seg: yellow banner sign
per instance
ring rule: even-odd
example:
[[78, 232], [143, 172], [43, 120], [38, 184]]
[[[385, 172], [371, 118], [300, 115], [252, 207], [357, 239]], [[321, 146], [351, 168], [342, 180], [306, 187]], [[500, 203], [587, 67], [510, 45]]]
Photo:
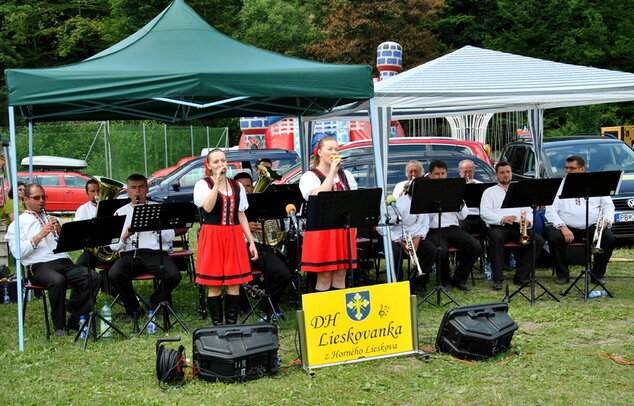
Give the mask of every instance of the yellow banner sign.
[[303, 309], [300, 313], [299, 322], [303, 324], [302, 332], [303, 362], [305, 369], [351, 361], [412, 353], [417, 347], [415, 332], [413, 329], [412, 306], [408, 281], [385, 284], [302, 295]]

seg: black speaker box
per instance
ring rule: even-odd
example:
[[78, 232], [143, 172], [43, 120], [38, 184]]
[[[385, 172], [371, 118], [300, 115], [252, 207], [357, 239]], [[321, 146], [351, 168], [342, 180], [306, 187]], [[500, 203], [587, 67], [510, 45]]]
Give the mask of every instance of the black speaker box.
[[193, 332], [193, 358], [196, 369], [197, 375], [203, 379], [209, 381], [236, 382], [256, 379], [263, 376], [276, 374], [278, 370], [277, 352], [279, 348], [279, 344], [276, 325], [267, 323], [261, 324], [234, 325], [198, 328]]
[[459, 358], [470, 359], [486, 359], [508, 350], [511, 346], [512, 337], [518, 326], [508, 314], [508, 303], [487, 303], [468, 306], [461, 306], [450, 309], [445, 313], [439, 329], [436, 341], [436, 346], [439, 351], [449, 353]]

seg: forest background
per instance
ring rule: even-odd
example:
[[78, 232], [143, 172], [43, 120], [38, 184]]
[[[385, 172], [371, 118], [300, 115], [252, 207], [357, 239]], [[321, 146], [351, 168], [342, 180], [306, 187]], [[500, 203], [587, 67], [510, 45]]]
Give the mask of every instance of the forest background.
[[[561, 62], [629, 72], [634, 72], [634, 2], [617, 0], [270, 0], [185, 0], [189, 5], [216, 29], [225, 34], [258, 47], [287, 55], [333, 63], [375, 65], [376, 47], [383, 41], [395, 41], [403, 46], [405, 71], [466, 45], [470, 45]], [[169, 4], [170, 0], [4, 0], [0, 6], [0, 68], [33, 68], [57, 66], [80, 61], [122, 40], [146, 24]], [[634, 124], [634, 102], [548, 110], [545, 119], [545, 132], [547, 136], [598, 132], [601, 126]], [[236, 145], [240, 134], [238, 118], [196, 122], [196, 126], [229, 127], [229, 145]], [[6, 139], [8, 122], [6, 85], [4, 75], [0, 79], [0, 136]], [[76, 137], [69, 144], [69, 148], [77, 147]], [[72, 156], [76, 154], [54, 151], [59, 155]], [[89, 141], [95, 134], [85, 134]]]

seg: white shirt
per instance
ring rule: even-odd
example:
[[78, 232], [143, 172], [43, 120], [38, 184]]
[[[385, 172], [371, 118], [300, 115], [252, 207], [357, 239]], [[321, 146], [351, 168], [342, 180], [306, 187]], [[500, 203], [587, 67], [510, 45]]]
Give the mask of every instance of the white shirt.
[[[18, 217], [20, 228], [20, 254], [21, 262], [27, 266], [38, 263], [47, 262], [59, 259], [69, 258], [68, 253], [52, 253], [57, 246], [53, 233], [50, 233], [35, 246], [32, 239], [41, 231], [43, 225], [49, 221], [43, 215], [39, 215], [33, 211], [27, 210]], [[15, 226], [16, 222], [12, 222], [9, 226], [5, 238], [14, 256], [18, 257], [16, 250], [16, 244]], [[61, 219], [57, 218], [58, 222], [62, 224]]]
[[503, 217], [510, 216], [516, 216], [518, 224], [521, 217], [521, 211], [525, 209], [527, 218], [532, 228], [533, 220], [532, 207], [501, 208], [503, 202], [506, 195], [506, 191], [499, 183], [485, 190], [482, 196], [480, 207], [480, 215], [482, 219], [489, 227], [492, 225], [503, 225], [502, 221]]
[[[584, 198], [573, 198], [559, 199], [565, 182], [562, 182], [552, 205], [546, 207], [545, 214], [547, 221], [553, 224], [554, 227], [558, 228], [564, 225], [574, 228], [581, 229], [585, 229], [586, 225], [585, 218], [586, 202]], [[610, 228], [614, 217], [615, 208], [612, 199], [608, 196], [590, 197], [588, 203], [589, 203], [588, 218], [588, 226], [592, 226], [597, 222], [601, 205], [604, 205], [604, 219], [608, 221]]]
[[[468, 213], [468, 208], [464, 204], [460, 212], [443, 212], [441, 215], [441, 225], [443, 228], [453, 226], [459, 226], [459, 221], [463, 220], [467, 217]], [[438, 213], [427, 213], [428, 219], [429, 228], [434, 229], [438, 228]]]
[[[396, 205], [402, 217], [402, 222], [397, 225], [390, 226], [392, 240], [395, 241], [404, 240], [404, 236], [405, 232], [409, 232], [412, 238], [419, 237], [424, 237], [429, 226], [428, 222], [430, 218], [425, 214], [410, 214], [411, 198], [408, 194], [397, 198]], [[391, 212], [392, 219], [396, 218], [395, 213]]]
[[[211, 190], [207, 182], [204, 178], [197, 181], [194, 187], [194, 204], [199, 207], [202, 207], [203, 202]], [[240, 182], [236, 182], [238, 185], [240, 192], [240, 203], [237, 211], [245, 212], [248, 208], [248, 203], [246, 191], [244, 187]], [[227, 190], [218, 189], [218, 192], [225, 196], [232, 196], [233, 190], [229, 185]]]
[[95, 218], [97, 214], [97, 204], [92, 202], [93, 201], [88, 201], [82, 205], [78, 208], [75, 214], [74, 221], [85, 220]]
[[405, 180], [396, 184], [393, 190], [392, 195], [398, 198], [399, 197], [403, 195], [405, 186], [406, 185], [411, 181], [409, 180]]
[[[122, 252], [131, 251], [135, 249], [134, 242], [138, 240], [138, 246], [135, 248], [142, 249], [159, 250], [159, 234], [155, 231], [150, 231], [138, 232], [131, 236], [128, 241], [124, 241], [123, 237], [131, 223], [134, 210], [134, 206], [132, 203], [128, 203], [117, 210], [114, 215], [117, 216], [121, 215], [126, 217], [119, 242], [110, 246], [114, 250], [119, 250]], [[175, 233], [174, 230], [161, 230], [162, 246], [164, 251], [167, 252], [169, 245], [175, 237]], [[149, 200], [147, 204], [159, 204]]]
[[[303, 174], [300, 179], [299, 186], [303, 197], [307, 201], [313, 190], [321, 186], [321, 182], [318, 176], [312, 171], [308, 171]], [[344, 169], [344, 172], [348, 181], [349, 189], [352, 190], [357, 190], [357, 183], [351, 173]], [[333, 179], [333, 184], [339, 182], [339, 178], [337, 172]]]

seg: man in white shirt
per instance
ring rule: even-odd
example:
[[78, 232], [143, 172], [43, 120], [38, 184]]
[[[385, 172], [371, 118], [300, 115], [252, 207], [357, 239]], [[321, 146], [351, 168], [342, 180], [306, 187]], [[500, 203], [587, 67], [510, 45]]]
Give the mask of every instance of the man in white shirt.
[[[460, 290], [465, 291], [470, 290], [466, 282], [475, 262], [479, 257], [482, 251], [480, 243], [468, 233], [460, 228], [459, 223], [467, 217], [468, 209], [464, 204], [460, 212], [442, 212], [440, 228], [439, 230], [438, 214], [426, 214], [429, 218], [429, 231], [426, 238], [441, 249], [440, 260], [441, 280], [444, 286], [451, 284]], [[429, 170], [429, 179], [447, 179], [447, 166], [445, 162], [437, 160], [430, 163]], [[449, 246], [457, 248], [457, 265], [452, 279], [450, 275], [449, 256]]]
[[[467, 232], [471, 234], [486, 234], [486, 227], [480, 217], [479, 207], [469, 207], [467, 217], [461, 221], [461, 227]], [[468, 159], [465, 159], [459, 162], [458, 173], [461, 178], [465, 179], [467, 184], [483, 183], [474, 178], [475, 174], [475, 165], [473, 161]]]
[[[93, 292], [92, 299], [96, 298], [101, 280], [101, 276], [85, 267], [73, 263], [67, 253], [54, 253], [53, 251], [57, 246], [57, 236], [61, 230], [61, 222], [58, 218], [46, 215], [45, 208], [47, 197], [42, 186], [35, 184], [26, 185], [24, 198], [26, 209], [19, 217], [20, 233], [19, 238], [15, 233], [15, 222], [10, 224], [6, 235], [6, 239], [14, 256], [21, 258], [21, 262], [27, 267], [30, 282], [47, 288], [51, 307], [51, 314], [56, 336], [66, 336], [66, 328], [77, 329], [80, 316], [88, 316], [92, 309], [91, 302], [90, 283], [92, 283]], [[66, 308], [65, 297], [67, 284], [73, 284], [73, 293], [70, 299], [71, 315], [66, 324], [65, 317]], [[17, 252], [16, 239], [20, 239], [20, 253]], [[90, 274], [92, 281], [88, 279]]]
[[99, 182], [95, 179], [91, 179], [86, 182], [85, 189], [86, 193], [89, 199], [89, 201], [80, 206], [76, 211], [74, 221], [85, 220], [95, 218], [97, 214], [98, 200], [100, 189]]
[[[523, 212], [526, 216], [528, 224], [527, 229], [532, 228], [533, 222], [533, 215], [531, 207], [507, 208], [501, 208], [503, 202], [512, 179], [512, 168], [508, 162], [502, 161], [495, 165], [496, 175], [499, 183], [485, 190], [481, 199], [480, 212], [481, 218], [489, 228], [489, 242], [488, 257], [491, 264], [494, 290], [501, 290], [503, 282], [504, 244], [508, 242], [518, 242], [520, 235], [519, 223]], [[518, 247], [519, 259], [513, 281], [517, 284], [522, 285], [529, 282], [532, 263], [532, 245], [528, 244]], [[535, 251], [538, 255], [544, 244], [544, 240], [539, 234], [528, 231], [529, 235], [533, 238], [535, 245]]]
[[405, 186], [410, 184], [413, 179], [424, 176], [424, 171], [422, 165], [419, 161], [413, 160], [408, 162], [405, 169], [405, 173], [407, 180], [402, 181], [396, 184], [392, 194], [397, 198], [403, 195], [405, 191]]
[[[147, 272], [155, 276], [158, 280], [162, 280], [150, 297], [150, 306], [155, 309], [162, 300], [170, 300], [172, 291], [176, 288], [181, 279], [180, 271], [168, 253], [169, 244], [174, 238], [175, 234], [174, 230], [161, 230], [162, 253], [159, 249], [159, 231], [148, 231], [133, 233], [129, 232], [135, 205], [158, 204], [147, 200], [148, 187], [146, 178], [138, 173], [128, 176], [127, 182], [127, 192], [132, 202], [123, 206], [114, 213], [126, 217], [120, 241], [112, 245], [112, 249], [120, 251], [120, 256], [108, 271], [108, 280], [116, 288], [122, 299], [127, 315], [126, 321], [134, 322], [134, 330], [138, 328], [136, 321], [144, 313], [136, 297], [132, 283], [132, 278], [138, 274]], [[162, 259], [164, 269], [164, 275], [161, 274], [160, 264]], [[163, 295], [162, 283], [164, 285], [165, 297]]]
[[[559, 199], [564, 181], [561, 185], [553, 204], [547, 207], [545, 213], [548, 224], [545, 236], [549, 243], [550, 251], [554, 263], [557, 276], [556, 284], [565, 284], [569, 282], [569, 265], [567, 247], [572, 241], [582, 241], [586, 236], [586, 224], [585, 220], [586, 202], [584, 198], [575, 198]], [[603, 252], [596, 255], [591, 272], [594, 282], [606, 283], [604, 277], [608, 263], [615, 245], [616, 238], [610, 229], [614, 215], [615, 208], [611, 198], [607, 196], [589, 198], [588, 219], [589, 237], [593, 237], [599, 217], [600, 208], [603, 207], [604, 213], [603, 217], [604, 221], [600, 246]], [[573, 155], [566, 159], [565, 169], [566, 173], [581, 173], [586, 171], [585, 161], [582, 157]]]

